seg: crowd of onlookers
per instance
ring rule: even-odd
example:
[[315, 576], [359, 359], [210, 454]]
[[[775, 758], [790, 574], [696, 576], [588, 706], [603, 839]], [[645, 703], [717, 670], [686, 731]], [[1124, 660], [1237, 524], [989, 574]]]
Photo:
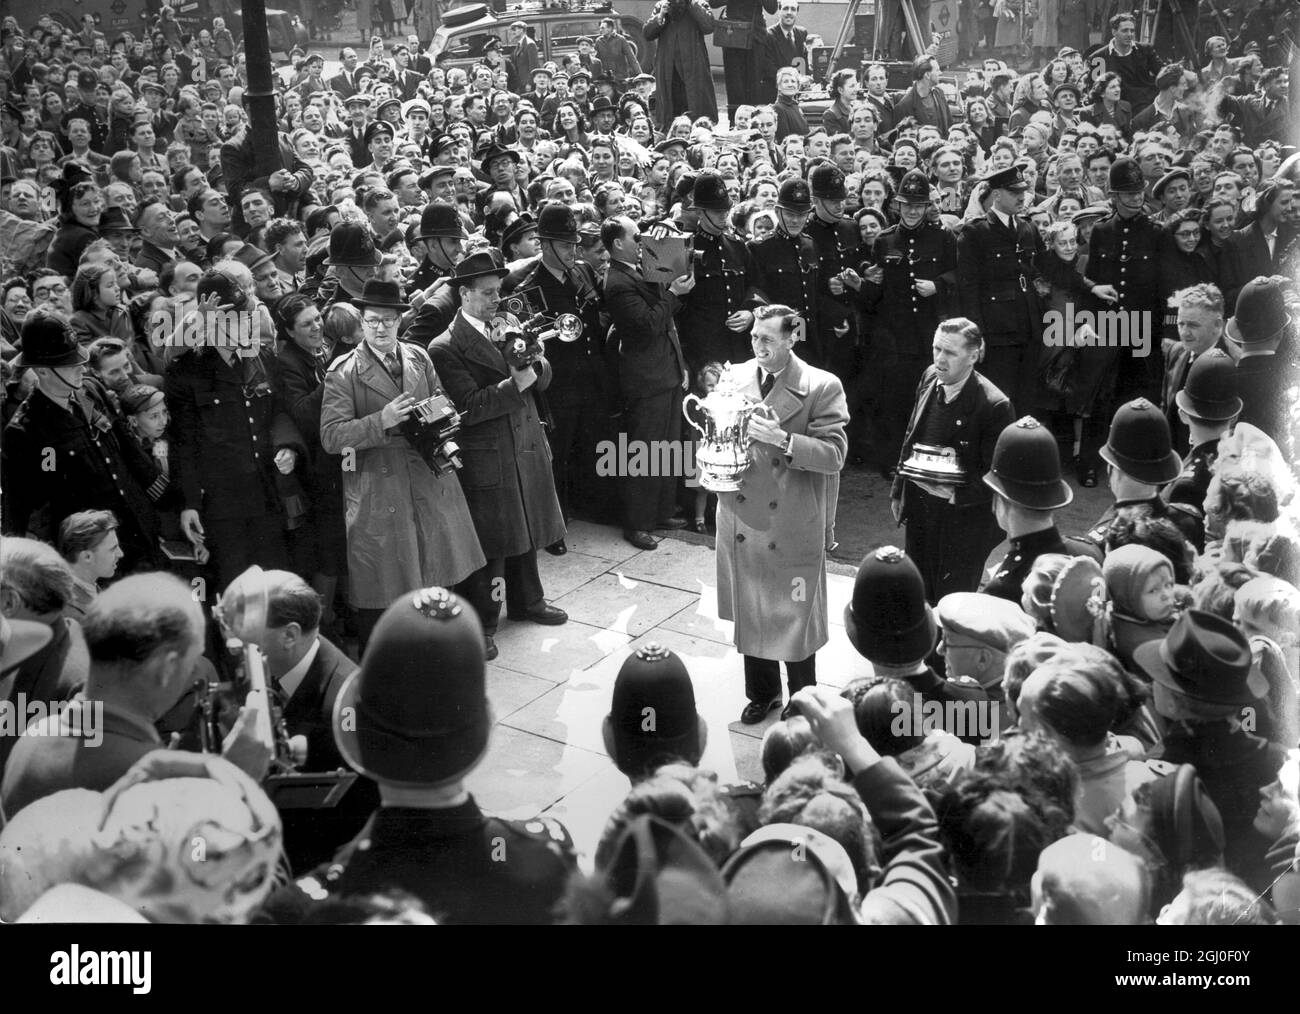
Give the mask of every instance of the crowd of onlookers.
[[[187, 26], [170, 9], [138, 36], [5, 17], [0, 30], [0, 352], [4, 504], [0, 567], [0, 701], [22, 718], [0, 730], [0, 919], [61, 919], [78, 912], [166, 921], [347, 921], [1285, 923], [1300, 921], [1299, 545], [1296, 496], [1300, 130], [1289, 101], [1284, 9], [1272, 33], [1198, 30], [1202, 66], [1136, 40], [1136, 16], [1116, 13], [1097, 44], [1034, 40], [1042, 65], [1022, 71], [994, 59], [951, 75], [927, 52], [903, 72], [882, 62], [831, 71], [825, 102], [807, 101], [807, 39], [794, 2], [742, 5], [765, 42], [726, 52], [726, 110], [686, 72], [723, 13], [700, 2], [660, 4], [645, 27], [658, 49], [649, 61], [609, 17], [570, 54], [547, 61], [521, 20], [463, 64], [417, 37], [329, 54], [296, 50], [277, 74], [274, 125], [250, 122], [247, 65], [225, 20]], [[1030, 553], [1009, 587], [935, 595], [903, 552], [869, 554], [857, 576], [852, 640], [874, 675], [800, 691], [764, 735], [762, 784], [723, 785], [699, 764], [708, 737], [682, 660], [650, 648], [620, 672], [603, 736], [631, 789], [581, 873], [567, 832], [556, 821], [504, 822], [480, 813], [462, 783], [489, 748], [484, 668], [499, 618], [563, 624], [542, 593], [535, 551], [563, 555], [570, 518], [616, 523], [638, 549], [654, 550], [659, 529], [712, 530], [714, 503], [677, 476], [618, 480], [595, 467], [600, 441], [682, 439], [682, 386], [707, 395], [727, 363], [751, 360], [750, 330], [765, 303], [788, 306], [808, 323], [799, 357], [838, 376], [849, 396], [849, 460], [894, 478], [938, 323], [967, 317], [985, 357], [976, 368], [1052, 435], [1079, 486], [1108, 482], [1116, 502], [1084, 551]], [[253, 565], [264, 569], [269, 608], [255, 635], [283, 727], [267, 740], [252, 701], [197, 693], [237, 678], [213, 604]], [[639, 244], [651, 232], [694, 237], [694, 274], [657, 286], [641, 276]], [[289, 771], [357, 771], [339, 806], [308, 811], [276, 787]], [[507, 348], [534, 313], [577, 315], [582, 337], [520, 361]], [[1131, 313], [1147, 354], [1102, 343], [1100, 322], [1048, 341], [1049, 324], [1110, 309]], [[460, 414], [460, 447], [426, 453], [412, 426], [441, 396]], [[189, 827], [211, 820], [219, 883], [187, 876]], [[1013, 263], [992, 265], [979, 233], [1004, 221], [1016, 234]], [[1156, 420], [1125, 456], [1137, 398]], [[899, 725], [926, 701], [941, 720]], [[157, 893], [163, 870], [191, 888]], [[997, 305], [1014, 288], [1033, 312]]]

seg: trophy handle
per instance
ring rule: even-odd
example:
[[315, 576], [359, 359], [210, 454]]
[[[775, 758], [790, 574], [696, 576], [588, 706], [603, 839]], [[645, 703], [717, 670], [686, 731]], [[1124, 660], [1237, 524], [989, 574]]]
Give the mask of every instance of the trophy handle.
[[692, 403], [701, 404], [701, 399], [693, 392], [686, 395], [683, 401], [682, 413], [687, 422], [703, 437], [707, 437], [706, 431], [693, 419], [688, 410]]

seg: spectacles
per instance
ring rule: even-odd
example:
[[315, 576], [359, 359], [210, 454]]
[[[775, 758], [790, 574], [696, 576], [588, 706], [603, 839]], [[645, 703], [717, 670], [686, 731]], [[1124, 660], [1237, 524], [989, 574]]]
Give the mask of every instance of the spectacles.
[[68, 286], [62, 283], [55, 283], [48, 286], [39, 286], [33, 289], [33, 293], [34, 297], [39, 298], [64, 294], [69, 291]]
[[395, 317], [376, 318], [368, 317], [362, 317], [362, 323], [367, 327], [373, 329], [388, 329], [395, 328], [399, 322], [399, 318]]

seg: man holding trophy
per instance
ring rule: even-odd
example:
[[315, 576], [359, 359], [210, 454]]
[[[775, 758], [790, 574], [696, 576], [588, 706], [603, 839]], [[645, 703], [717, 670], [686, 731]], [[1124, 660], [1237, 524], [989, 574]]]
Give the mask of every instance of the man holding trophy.
[[825, 557], [847, 442], [848, 409], [842, 385], [834, 375], [806, 364], [792, 352], [806, 326], [795, 310], [780, 304], [757, 308], [751, 338], [755, 359], [730, 369], [717, 388], [701, 405], [708, 424], [697, 455], [702, 485], [718, 493], [716, 554], [719, 616], [735, 622], [735, 645], [744, 658], [747, 704], [739, 720], [755, 725], [781, 704], [780, 663], [785, 662], [790, 695], [816, 682], [814, 653], [829, 640]]

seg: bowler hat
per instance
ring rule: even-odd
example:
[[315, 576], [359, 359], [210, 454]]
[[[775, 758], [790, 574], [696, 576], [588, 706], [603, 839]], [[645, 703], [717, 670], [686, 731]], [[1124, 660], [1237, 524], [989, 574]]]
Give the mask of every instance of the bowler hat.
[[898, 186], [896, 197], [899, 203], [929, 205], [932, 199], [930, 183], [924, 172], [914, 169], [906, 172]]
[[990, 190], [1000, 189], [1012, 192], [1022, 192], [1028, 190], [1029, 184], [1025, 177], [1023, 168], [1018, 165], [1012, 165], [1000, 170], [993, 171], [985, 176], [982, 180]]
[[88, 356], [79, 346], [69, 324], [51, 310], [38, 308], [29, 312], [23, 323], [21, 331], [21, 351], [13, 361], [14, 367], [35, 367], [64, 368], [88, 363]]
[[[621, 666], [615, 681], [608, 720], [616, 755], [614, 759], [621, 770], [635, 778], [649, 773], [657, 764], [674, 759], [697, 759], [699, 750], [699, 719], [693, 687], [687, 668], [676, 654], [652, 641], [636, 650]], [[653, 723], [646, 723], [647, 707], [654, 718]]]
[[437, 238], [460, 239], [468, 238], [458, 207], [449, 204], [438, 202], [433, 202], [425, 206], [421, 214], [417, 239], [422, 240]]
[[489, 249], [474, 253], [463, 259], [456, 265], [450, 277], [453, 283], [460, 283], [482, 277], [489, 276], [504, 277], [509, 272], [504, 263], [502, 254], [496, 249]]
[[808, 183], [802, 179], [792, 178], [782, 183], [778, 193], [776, 207], [799, 213], [806, 213], [812, 210], [811, 193]]
[[540, 210], [537, 226], [539, 238], [557, 241], [575, 243], [579, 242], [579, 231], [576, 215], [569, 206], [561, 204], [548, 204]]
[[361, 309], [371, 306], [405, 311], [410, 309], [410, 305], [402, 299], [401, 288], [397, 282], [376, 280], [372, 279], [366, 282], [361, 295], [352, 300], [353, 305]]
[[1243, 403], [1237, 392], [1235, 362], [1221, 349], [1211, 349], [1199, 356], [1188, 370], [1184, 387], [1175, 396], [1176, 406], [1192, 417], [1212, 422], [1217, 422], [1232, 419], [1242, 412]]
[[324, 263], [328, 266], [378, 266], [382, 261], [382, 256], [376, 248], [368, 226], [355, 222], [342, 222], [330, 233], [329, 250], [329, 259]]
[[937, 628], [933, 613], [925, 598], [924, 582], [916, 564], [901, 550], [892, 546], [884, 546], [864, 558], [857, 571], [851, 602], [845, 608], [844, 618], [847, 635], [858, 653], [872, 662], [898, 665], [914, 662], [927, 656], [936, 644]]
[[1167, 418], [1151, 403], [1142, 397], [1121, 405], [1113, 418], [1107, 443], [1100, 451], [1101, 457], [1108, 463], [1139, 482], [1151, 485], [1163, 485], [1174, 480], [1181, 472], [1181, 459], [1172, 451], [1170, 430]]
[[725, 181], [717, 172], [703, 171], [695, 177], [692, 202], [695, 207], [702, 210], [729, 211], [732, 205], [731, 199], [726, 187]]
[[1050, 511], [1065, 507], [1073, 500], [1072, 490], [1062, 478], [1058, 444], [1052, 432], [1029, 415], [1002, 430], [995, 445], [990, 471], [983, 478], [984, 483], [1016, 505], [1034, 510]]
[[1139, 646], [1134, 653], [1134, 663], [1155, 682], [1194, 700], [1215, 705], [1237, 705], [1250, 703], [1257, 698], [1247, 685], [1253, 661], [1250, 645], [1245, 636], [1229, 620], [1202, 610], [1188, 609], [1179, 616], [1163, 640], [1153, 640]]
[[1243, 345], [1260, 344], [1276, 339], [1291, 319], [1287, 310], [1284, 293], [1285, 279], [1279, 276], [1259, 276], [1246, 283], [1239, 292], [1233, 317], [1228, 320], [1226, 327], [1229, 337]]
[[527, 213], [523, 213], [510, 222], [503, 231], [500, 244], [500, 248], [503, 252], [509, 249], [510, 245], [516, 242], [528, 233], [537, 231], [537, 223], [533, 216]]
[[823, 164], [815, 167], [809, 175], [809, 180], [812, 196], [816, 198], [828, 200], [843, 200], [847, 198], [846, 181], [843, 172], [836, 166], [832, 164]]
[[590, 112], [593, 117], [596, 113], [605, 112], [616, 113], [615, 106], [607, 96], [601, 95], [595, 98], [591, 105]]
[[334, 738], [343, 757], [356, 771], [384, 781], [415, 785], [437, 785], [458, 779], [470, 770], [487, 750], [491, 718], [486, 692], [484, 635], [476, 613], [458, 596], [442, 588], [426, 588], [402, 595], [387, 609], [377, 623], [359, 668], [345, 683], [336, 700], [333, 713]]

